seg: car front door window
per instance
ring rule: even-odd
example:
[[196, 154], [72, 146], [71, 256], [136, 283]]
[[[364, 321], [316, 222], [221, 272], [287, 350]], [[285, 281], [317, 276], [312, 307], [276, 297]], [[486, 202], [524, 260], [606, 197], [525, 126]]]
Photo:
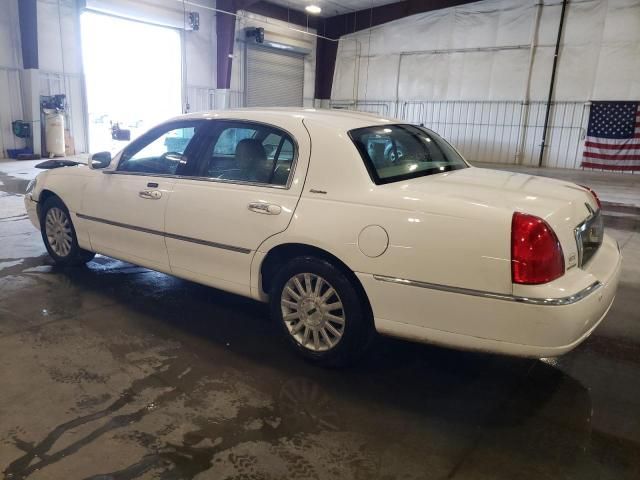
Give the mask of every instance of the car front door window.
[[132, 144], [124, 152], [117, 169], [121, 172], [141, 173], [149, 175], [176, 175], [185, 167], [188, 158], [186, 154], [193, 141], [198, 126], [179, 126], [168, 130], [164, 129], [151, 132]]

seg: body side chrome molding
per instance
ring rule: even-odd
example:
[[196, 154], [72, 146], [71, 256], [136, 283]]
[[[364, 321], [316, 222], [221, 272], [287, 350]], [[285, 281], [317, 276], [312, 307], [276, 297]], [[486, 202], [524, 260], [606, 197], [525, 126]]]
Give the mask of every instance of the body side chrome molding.
[[170, 233], [162, 232], [155, 230], [123, 223], [90, 216], [79, 213], [75, 213], [77, 217], [82, 219], [119, 227], [150, 234], [192, 243], [194, 243], [215, 248], [246, 254], [252, 253], [250, 249], [218, 243]]
[[560, 306], [573, 304], [583, 299], [601, 287], [602, 283], [597, 281], [576, 293], [570, 296], [558, 298], [532, 298], [484, 291], [424, 282], [410, 280], [380, 275], [373, 275], [374, 279], [379, 281], [399, 284], [453, 293], [461, 294], [506, 301], [536, 305], [553, 306]]
[[164, 237], [197, 244], [198, 244], [215, 248], [232, 251], [240, 253], [247, 254], [251, 253], [251, 249], [223, 244], [184, 236], [170, 233], [164, 233]]

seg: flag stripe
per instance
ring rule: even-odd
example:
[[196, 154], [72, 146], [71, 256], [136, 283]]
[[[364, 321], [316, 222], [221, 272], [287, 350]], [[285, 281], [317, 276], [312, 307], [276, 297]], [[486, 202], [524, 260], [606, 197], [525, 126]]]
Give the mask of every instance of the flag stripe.
[[628, 171], [635, 171], [640, 170], [640, 165], [624, 165], [602, 164], [590, 162], [585, 161], [582, 164], [583, 167], [588, 168], [592, 168], [605, 170]]
[[633, 143], [640, 143], [636, 140], [630, 137], [625, 139], [615, 139], [603, 138], [599, 137], [587, 136], [585, 141], [593, 142], [610, 145], [617, 145]]
[[[611, 151], [589, 148], [588, 148], [584, 151], [585, 155], [587, 153], [598, 155], [612, 155]], [[640, 155], [640, 146], [639, 148], [632, 150], [625, 150], [619, 153], [616, 154], [619, 155]]]
[[588, 152], [584, 152], [584, 157], [591, 158], [595, 158], [605, 160], [640, 160], [640, 154], [634, 155], [607, 154], [603, 154], [591, 152], [587, 151]]
[[588, 148], [590, 147], [598, 149], [624, 150], [640, 149], [640, 142], [626, 143], [609, 144], [600, 142], [592, 141], [587, 140], [585, 143], [585, 147]]

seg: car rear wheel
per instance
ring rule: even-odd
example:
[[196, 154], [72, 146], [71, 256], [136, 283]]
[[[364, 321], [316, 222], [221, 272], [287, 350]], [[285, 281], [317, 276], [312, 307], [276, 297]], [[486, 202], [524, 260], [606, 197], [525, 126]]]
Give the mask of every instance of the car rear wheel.
[[42, 236], [46, 249], [50, 255], [57, 264], [65, 266], [85, 264], [93, 259], [95, 253], [80, 248], [78, 244], [75, 230], [72, 223], [70, 213], [62, 201], [57, 197], [49, 197], [44, 203], [41, 212], [41, 230]]
[[309, 256], [293, 258], [282, 268], [275, 279], [270, 297], [271, 311], [273, 317], [279, 323], [288, 342], [297, 352], [313, 362], [328, 366], [340, 366], [350, 363], [364, 351], [371, 338], [373, 329], [369, 314], [360, 295], [350, 279], [338, 268], [326, 260]]

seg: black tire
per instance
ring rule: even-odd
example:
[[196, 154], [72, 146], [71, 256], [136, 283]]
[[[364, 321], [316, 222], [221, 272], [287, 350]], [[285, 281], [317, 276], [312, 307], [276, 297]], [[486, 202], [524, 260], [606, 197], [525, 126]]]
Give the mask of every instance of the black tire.
[[[49, 254], [58, 265], [65, 266], [74, 266], [83, 265], [94, 259], [95, 253], [82, 249], [78, 244], [75, 230], [70, 213], [65, 205], [59, 197], [52, 196], [46, 199], [40, 210], [40, 223], [42, 239]], [[68, 222], [68, 226], [65, 231], [67, 235], [68, 246], [62, 250], [55, 245], [55, 240], [50, 240], [48, 233], [47, 220], [50, 211], [53, 215], [63, 213], [61, 218], [65, 218]], [[55, 232], [48, 231], [55, 234], [51, 236], [56, 237]]]
[[[299, 354], [309, 361], [323, 366], [338, 367], [350, 364], [362, 355], [373, 338], [374, 330], [369, 307], [350, 278], [338, 267], [326, 260], [311, 256], [300, 256], [288, 261], [275, 276], [270, 294], [270, 304], [271, 316], [278, 324], [289, 345]], [[289, 308], [281, 303], [284, 299], [290, 303], [295, 298], [284, 292], [289, 281], [296, 277], [302, 279], [306, 273], [311, 274], [311, 286], [315, 287], [318, 277], [322, 279], [321, 287], [326, 295], [330, 287], [335, 291], [336, 296], [331, 295], [327, 301], [332, 303], [327, 306], [342, 304], [340, 309], [324, 310], [324, 304], [320, 307], [303, 295], [295, 302], [300, 309], [288, 312]], [[306, 316], [307, 320], [320, 311], [320, 324], [312, 327], [305, 325], [301, 327], [295, 320], [285, 321], [284, 317], [297, 312], [299, 316], [299, 322], [304, 323], [300, 315]], [[316, 333], [320, 339], [321, 347], [327, 349], [315, 352], [312, 345], [305, 346], [301, 343], [305, 339], [296, 338], [296, 334], [301, 337], [308, 328], [312, 331], [309, 335], [314, 343]], [[328, 312], [333, 312], [330, 317], [343, 317], [343, 324], [332, 323], [334, 330], [328, 331], [326, 316]], [[337, 329], [342, 334], [339, 338], [330, 333]], [[297, 333], [291, 333], [297, 325], [300, 329]], [[319, 301], [323, 295], [315, 295], [314, 298]], [[325, 329], [326, 338], [318, 330]], [[328, 347], [329, 341], [335, 341], [332, 346]], [[299, 294], [301, 290], [297, 289], [293, 292]], [[301, 305], [307, 304], [306, 311]]]

